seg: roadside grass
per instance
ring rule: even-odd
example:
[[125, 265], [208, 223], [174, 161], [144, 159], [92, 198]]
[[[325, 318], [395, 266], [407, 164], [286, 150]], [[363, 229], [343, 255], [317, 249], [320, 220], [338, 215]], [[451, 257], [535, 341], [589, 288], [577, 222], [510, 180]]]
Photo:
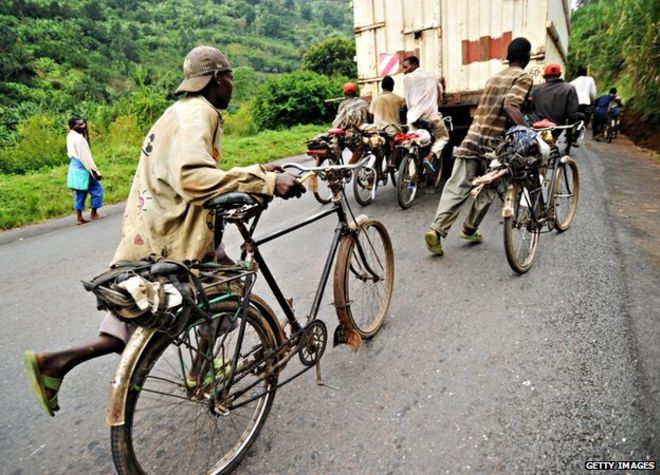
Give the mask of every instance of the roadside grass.
[[[72, 207], [72, 192], [66, 186], [67, 165], [43, 169], [23, 175], [12, 175], [0, 174], [0, 230], [8, 229], [49, 219], [73, 214]], [[266, 163], [277, 159], [305, 153], [305, 140], [328, 128], [320, 125], [299, 125], [289, 129], [276, 131], [268, 130], [249, 137], [242, 137], [231, 135], [224, 135], [221, 168], [226, 169], [258, 163]], [[106, 138], [100, 137], [91, 143], [95, 160], [103, 175], [104, 199], [105, 204], [117, 203], [126, 199], [130, 188], [139, 152], [140, 140], [127, 144], [110, 144]]]

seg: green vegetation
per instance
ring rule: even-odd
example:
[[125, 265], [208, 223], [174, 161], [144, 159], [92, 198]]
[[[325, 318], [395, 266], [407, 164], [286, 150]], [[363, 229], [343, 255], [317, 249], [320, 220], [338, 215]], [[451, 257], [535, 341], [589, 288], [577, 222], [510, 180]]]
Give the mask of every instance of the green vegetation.
[[356, 64], [353, 60], [356, 54], [355, 41], [341, 36], [335, 36], [310, 47], [306, 52], [303, 59], [303, 65], [305, 69], [321, 74], [329, 76], [336, 75], [350, 77], [357, 77], [357, 69]]
[[569, 77], [573, 77], [578, 65], [588, 66], [590, 75], [596, 80], [599, 94], [606, 92], [611, 87], [616, 86], [622, 96], [628, 103], [629, 109], [638, 115], [640, 119], [652, 127], [658, 127], [660, 120], [658, 113], [660, 105], [660, 3], [656, 0], [601, 0], [586, 2], [573, 13], [569, 58]]
[[[66, 188], [67, 164], [19, 175], [0, 175], [0, 229], [6, 229], [50, 218], [72, 213], [72, 192]], [[122, 123], [115, 124], [110, 134], [96, 140], [94, 136], [91, 138], [94, 157], [104, 176], [103, 183], [106, 203], [118, 202], [126, 198], [129, 191], [142, 137], [130, 132], [135, 130], [135, 123], [130, 118]], [[281, 131], [265, 131], [249, 137], [229, 136], [224, 139], [221, 163], [223, 169], [252, 164], [257, 161], [266, 162], [283, 157], [305, 153], [305, 140], [324, 130], [328, 125], [304, 125]]]
[[[226, 53], [234, 69], [234, 96], [229, 110], [225, 114], [225, 141], [223, 167], [266, 161], [304, 151], [304, 140], [323, 128], [304, 126], [276, 132], [264, 129], [327, 123], [337, 107], [324, 101], [339, 94], [342, 78], [330, 78], [310, 71], [300, 72], [304, 54], [315, 42], [351, 35], [352, 13], [348, 0], [112, 0], [83, 0], [77, 4], [60, 0], [6, 0], [0, 3], [0, 230], [71, 212], [71, 196], [65, 185], [68, 160], [65, 143], [69, 115], [82, 115], [89, 121], [93, 155], [103, 173], [107, 204], [124, 199], [128, 191], [140, 143], [147, 129], [176, 98], [172, 93], [181, 79], [181, 63], [186, 52], [198, 44], [216, 45]], [[285, 85], [293, 101], [280, 106], [273, 101], [273, 84]], [[277, 106], [277, 117], [263, 108], [265, 103]], [[300, 77], [309, 78], [310, 86], [302, 83]], [[286, 110], [296, 106], [303, 108], [297, 112]]]
[[324, 101], [328, 98], [336, 97], [341, 95], [342, 85], [347, 79], [339, 76], [329, 77], [309, 71], [300, 70], [293, 73], [271, 78], [262, 86], [253, 103], [254, 119], [259, 127], [268, 128], [276, 128], [301, 123], [322, 123], [332, 121], [338, 105]]
[[78, 3], [61, 0], [4, 0], [0, 5], [0, 139], [3, 145], [16, 136], [18, 122], [37, 112], [62, 113], [78, 112], [87, 115], [99, 104], [112, 103], [139, 88], [145, 88], [168, 95], [180, 79], [181, 62], [185, 53], [198, 44], [218, 45], [226, 54], [235, 68], [250, 67], [255, 73], [247, 80], [254, 82], [262, 74], [292, 72], [300, 66], [303, 54], [310, 45], [325, 38], [340, 35], [350, 35], [352, 18], [348, 1], [326, 0], [133, 0], [84, 0]]

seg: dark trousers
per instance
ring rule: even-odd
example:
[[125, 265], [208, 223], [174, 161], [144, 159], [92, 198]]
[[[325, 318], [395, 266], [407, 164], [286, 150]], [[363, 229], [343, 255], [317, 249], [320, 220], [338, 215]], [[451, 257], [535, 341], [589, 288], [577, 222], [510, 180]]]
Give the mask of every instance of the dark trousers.
[[591, 106], [586, 104], [580, 104], [578, 108], [578, 113], [581, 114], [583, 120], [585, 125], [585, 128], [588, 128], [591, 116]]
[[605, 115], [599, 116], [601, 115], [594, 115], [593, 118], [593, 124], [592, 128], [593, 134], [592, 136], [595, 137], [602, 133], [604, 129], [606, 122], [607, 116]]

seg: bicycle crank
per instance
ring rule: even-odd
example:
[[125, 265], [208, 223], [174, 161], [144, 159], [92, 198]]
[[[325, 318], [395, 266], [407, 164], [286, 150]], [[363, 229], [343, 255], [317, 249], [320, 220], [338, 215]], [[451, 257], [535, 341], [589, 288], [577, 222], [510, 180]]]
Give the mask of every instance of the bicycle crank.
[[300, 360], [303, 365], [310, 367], [314, 365], [319, 361], [325, 350], [327, 345], [327, 328], [323, 321], [319, 320], [314, 320], [303, 329], [298, 345], [298, 355]]

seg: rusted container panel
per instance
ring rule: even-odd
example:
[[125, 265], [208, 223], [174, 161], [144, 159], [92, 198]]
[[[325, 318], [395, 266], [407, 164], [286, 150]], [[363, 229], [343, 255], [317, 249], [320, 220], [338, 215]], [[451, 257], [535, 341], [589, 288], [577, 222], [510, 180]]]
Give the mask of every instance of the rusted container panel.
[[380, 80], [388, 74], [395, 78], [395, 91], [402, 93], [402, 75], [399, 68], [404, 57], [414, 53], [420, 58], [421, 66], [444, 79], [446, 92], [458, 98], [475, 97], [490, 76], [502, 69], [508, 43], [517, 36], [524, 36], [532, 42], [533, 59], [528, 68], [537, 81], [541, 80], [542, 71], [546, 62], [556, 62], [565, 65], [569, 30], [569, 10], [567, 0], [353, 0], [358, 73], [363, 95], [377, 94]]

